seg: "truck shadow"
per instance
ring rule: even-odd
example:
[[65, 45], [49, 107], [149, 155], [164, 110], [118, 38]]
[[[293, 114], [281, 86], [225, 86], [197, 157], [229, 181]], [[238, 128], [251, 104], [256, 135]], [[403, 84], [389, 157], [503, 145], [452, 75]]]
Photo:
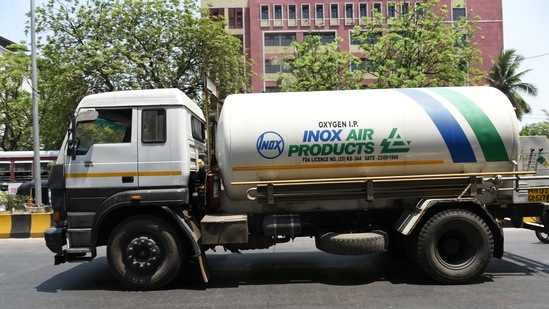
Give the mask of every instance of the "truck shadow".
[[520, 255], [509, 252], [505, 252], [502, 259], [493, 259], [486, 269], [485, 274], [493, 278], [508, 276], [519, 276], [541, 274], [544, 276], [549, 276], [549, 265], [525, 257]]
[[248, 253], [240, 255], [225, 254], [221, 255], [212, 255], [208, 257], [211, 271], [213, 275], [207, 286], [209, 288], [217, 288], [234, 287], [242, 285], [300, 284], [309, 283], [319, 283], [329, 285], [347, 286], [368, 284], [378, 281], [389, 281], [395, 283], [402, 283], [428, 285], [434, 283], [416, 268], [414, 263], [403, 257], [395, 256], [388, 253], [382, 253], [366, 256], [345, 256], [333, 255], [318, 251], [308, 252], [260, 253]]
[[[184, 271], [164, 290], [182, 289], [187, 290], [201, 290], [237, 287], [247, 285], [279, 285], [316, 283], [339, 286], [367, 285], [375, 282], [386, 281], [395, 284], [420, 285], [438, 285], [420, 271], [416, 265], [405, 257], [393, 255], [387, 252], [366, 256], [341, 256], [312, 251], [313, 252], [284, 252], [280, 253], [266, 252], [240, 254], [220, 253], [208, 254], [208, 260], [212, 276], [209, 284], [204, 284], [196, 264], [187, 264]], [[126, 290], [111, 274], [105, 257], [100, 257], [89, 263], [76, 265], [48, 279], [35, 287], [38, 292], [54, 293], [65, 290], [102, 290], [115, 291]], [[505, 253], [503, 260], [492, 259], [483, 276], [474, 284], [488, 283], [499, 277], [514, 276], [530, 276], [537, 272], [549, 273], [549, 266], [512, 253]]]

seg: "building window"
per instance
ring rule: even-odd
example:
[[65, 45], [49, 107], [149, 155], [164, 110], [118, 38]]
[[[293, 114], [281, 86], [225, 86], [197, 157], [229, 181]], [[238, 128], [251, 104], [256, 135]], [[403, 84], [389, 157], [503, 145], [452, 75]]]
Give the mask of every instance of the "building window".
[[260, 23], [261, 27], [268, 27], [269, 25], [269, 6], [267, 5], [261, 5], [260, 8], [260, 13], [261, 19]]
[[348, 3], [346, 4], [345, 5], [345, 25], [353, 25], [354, 23], [354, 6], [352, 3]]
[[281, 89], [277, 87], [266, 87], [265, 89], [265, 93], [272, 93], [281, 92]]
[[282, 5], [275, 5], [273, 6], [274, 16], [274, 26], [279, 27], [283, 26], [282, 19]]
[[354, 12], [353, 12], [354, 7], [352, 3], [347, 3], [349, 4], [345, 4], [345, 18], [348, 19], [352, 19], [354, 16]]
[[322, 4], [316, 4], [315, 8], [315, 18], [318, 19], [324, 19], [324, 5]]
[[354, 33], [350, 32], [350, 44], [353, 45], [360, 45], [360, 41], [356, 39], [356, 37], [352, 34]]
[[374, 11], [378, 13], [382, 13], [382, 3], [374, 3], [373, 6]]
[[324, 4], [316, 4], [315, 7], [315, 26], [324, 26]]
[[268, 21], [269, 17], [269, 6], [267, 5], [262, 5], [261, 8], [261, 19], [263, 20], [267, 19]]
[[358, 63], [352, 63], [351, 66], [351, 71], [355, 71], [358, 70], [371, 72], [373, 69], [373, 63], [370, 61], [366, 59], [361, 59], [361, 62], [357, 64]]
[[330, 4], [330, 24], [331, 26], [335, 26], [339, 25], [339, 4]]
[[339, 17], [339, 5], [337, 4], [331, 4], [330, 7], [330, 18], [333, 19], [338, 19]]
[[359, 22], [362, 24], [365, 22], [362, 20], [368, 16], [368, 4], [366, 3], [359, 3]]
[[265, 46], [291, 46], [294, 41], [296, 40], [296, 36], [295, 33], [266, 33], [264, 34]]
[[288, 5], [288, 19], [292, 19], [293, 20], [297, 19], [296, 9], [296, 5], [294, 4], [290, 4], [292, 5]]
[[335, 41], [335, 32], [313, 32], [309, 33], [305, 33], [304, 36], [305, 37], [306, 37], [310, 35], [319, 36], [320, 38], [320, 40], [323, 45], [326, 44], [331, 43]]
[[308, 4], [303, 4], [302, 7], [302, 13], [301, 15], [302, 19], [306, 19], [306, 20], [310, 19], [310, 8]]
[[382, 35], [382, 31], [381, 31], [372, 32], [372, 33], [366, 37], [364, 42], [357, 40], [351, 33], [351, 45], [359, 45], [362, 43], [373, 45], [377, 44], [379, 41]]
[[381, 31], [372, 32], [372, 33], [366, 37], [364, 42], [358, 40], [351, 34], [351, 45], [359, 45], [362, 43], [373, 45], [377, 44], [379, 41], [382, 35], [382, 33]]
[[277, 20], [281, 20], [282, 18], [282, 5], [274, 5], [274, 19]]
[[388, 18], [392, 18], [396, 17], [396, 7], [395, 3], [388, 3], [387, 6], [387, 16]]
[[310, 8], [309, 4], [302, 4], [301, 9], [301, 25], [304, 26], [308, 26], [310, 23]]
[[466, 12], [465, 8], [460, 7], [458, 8], [452, 8], [452, 19], [455, 21], [457, 21], [461, 19], [461, 17], [466, 17]]
[[295, 4], [292, 4], [288, 5], [288, 13], [287, 11], [288, 17], [288, 26], [297, 26], [297, 11], [296, 6]]
[[224, 9], [222, 8], [210, 8], [210, 14], [213, 18], [214, 17], [224, 16]]
[[239, 29], [243, 28], [243, 19], [242, 8], [230, 8], [228, 9], [229, 17], [229, 28], [232, 29]]
[[286, 73], [290, 72], [290, 69], [285, 66], [282, 61], [282, 60], [274, 58], [276, 59], [266, 60], [265, 61], [265, 74], [266, 74]]
[[401, 14], [407, 14], [409, 11], [409, 3], [405, 2], [406, 3], [402, 3], [401, 8]]

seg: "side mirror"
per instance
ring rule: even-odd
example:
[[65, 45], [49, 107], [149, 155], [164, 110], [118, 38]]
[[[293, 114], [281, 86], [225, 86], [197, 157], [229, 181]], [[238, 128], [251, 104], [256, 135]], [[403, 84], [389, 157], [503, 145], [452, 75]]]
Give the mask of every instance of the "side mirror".
[[81, 123], [92, 122], [96, 120], [98, 118], [99, 114], [95, 109], [90, 109], [86, 110], [80, 110], [76, 118], [76, 123]]
[[77, 123], [86, 123], [95, 121], [98, 118], [99, 114], [95, 109], [84, 109], [80, 110], [76, 116], [71, 117], [71, 122], [69, 130], [69, 135], [67, 149], [67, 155], [71, 156], [72, 160], [75, 160], [77, 151], [76, 151], [80, 144], [80, 140], [76, 133]]

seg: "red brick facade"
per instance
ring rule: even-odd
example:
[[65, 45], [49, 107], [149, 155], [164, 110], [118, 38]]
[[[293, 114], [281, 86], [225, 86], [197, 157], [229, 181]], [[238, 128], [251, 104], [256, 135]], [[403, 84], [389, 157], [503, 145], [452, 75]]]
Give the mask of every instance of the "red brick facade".
[[[325, 0], [202, 0], [202, 7], [212, 3], [212, 10], [217, 14], [223, 14], [228, 20], [228, 30], [242, 39], [246, 54], [255, 62], [254, 70], [255, 75], [252, 79], [252, 92], [276, 91], [276, 72], [280, 69], [277, 65], [275, 58], [281, 57], [284, 52], [291, 51], [290, 40], [296, 40], [301, 41], [306, 34], [311, 31], [326, 36], [327, 40], [335, 36], [342, 37], [341, 50], [360, 51], [350, 43], [350, 32], [360, 21], [360, 17], [366, 14], [371, 18], [373, 9], [379, 10], [383, 15], [388, 16], [400, 13], [402, 1], [380, 0], [351, 0], [347, 1]], [[466, 15], [468, 18], [481, 17], [477, 24], [480, 28], [476, 35], [483, 58], [482, 70], [487, 71], [492, 67], [491, 59], [497, 58], [503, 47], [503, 33], [502, 0], [440, 0], [441, 4], [447, 6], [449, 13], [446, 20], [451, 21], [454, 16]]]

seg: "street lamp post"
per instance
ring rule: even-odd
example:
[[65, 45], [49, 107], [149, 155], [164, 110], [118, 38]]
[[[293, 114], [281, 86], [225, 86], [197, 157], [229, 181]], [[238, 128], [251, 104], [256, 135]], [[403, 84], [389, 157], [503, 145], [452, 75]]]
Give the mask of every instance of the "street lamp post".
[[42, 205], [41, 170], [40, 161], [40, 150], [39, 127], [38, 100], [37, 75], [36, 60], [36, 48], [35, 25], [35, 4], [34, 0], [31, 0], [31, 58], [32, 92], [33, 114], [33, 120], [34, 162], [33, 176], [35, 189], [35, 203], [38, 207]]

